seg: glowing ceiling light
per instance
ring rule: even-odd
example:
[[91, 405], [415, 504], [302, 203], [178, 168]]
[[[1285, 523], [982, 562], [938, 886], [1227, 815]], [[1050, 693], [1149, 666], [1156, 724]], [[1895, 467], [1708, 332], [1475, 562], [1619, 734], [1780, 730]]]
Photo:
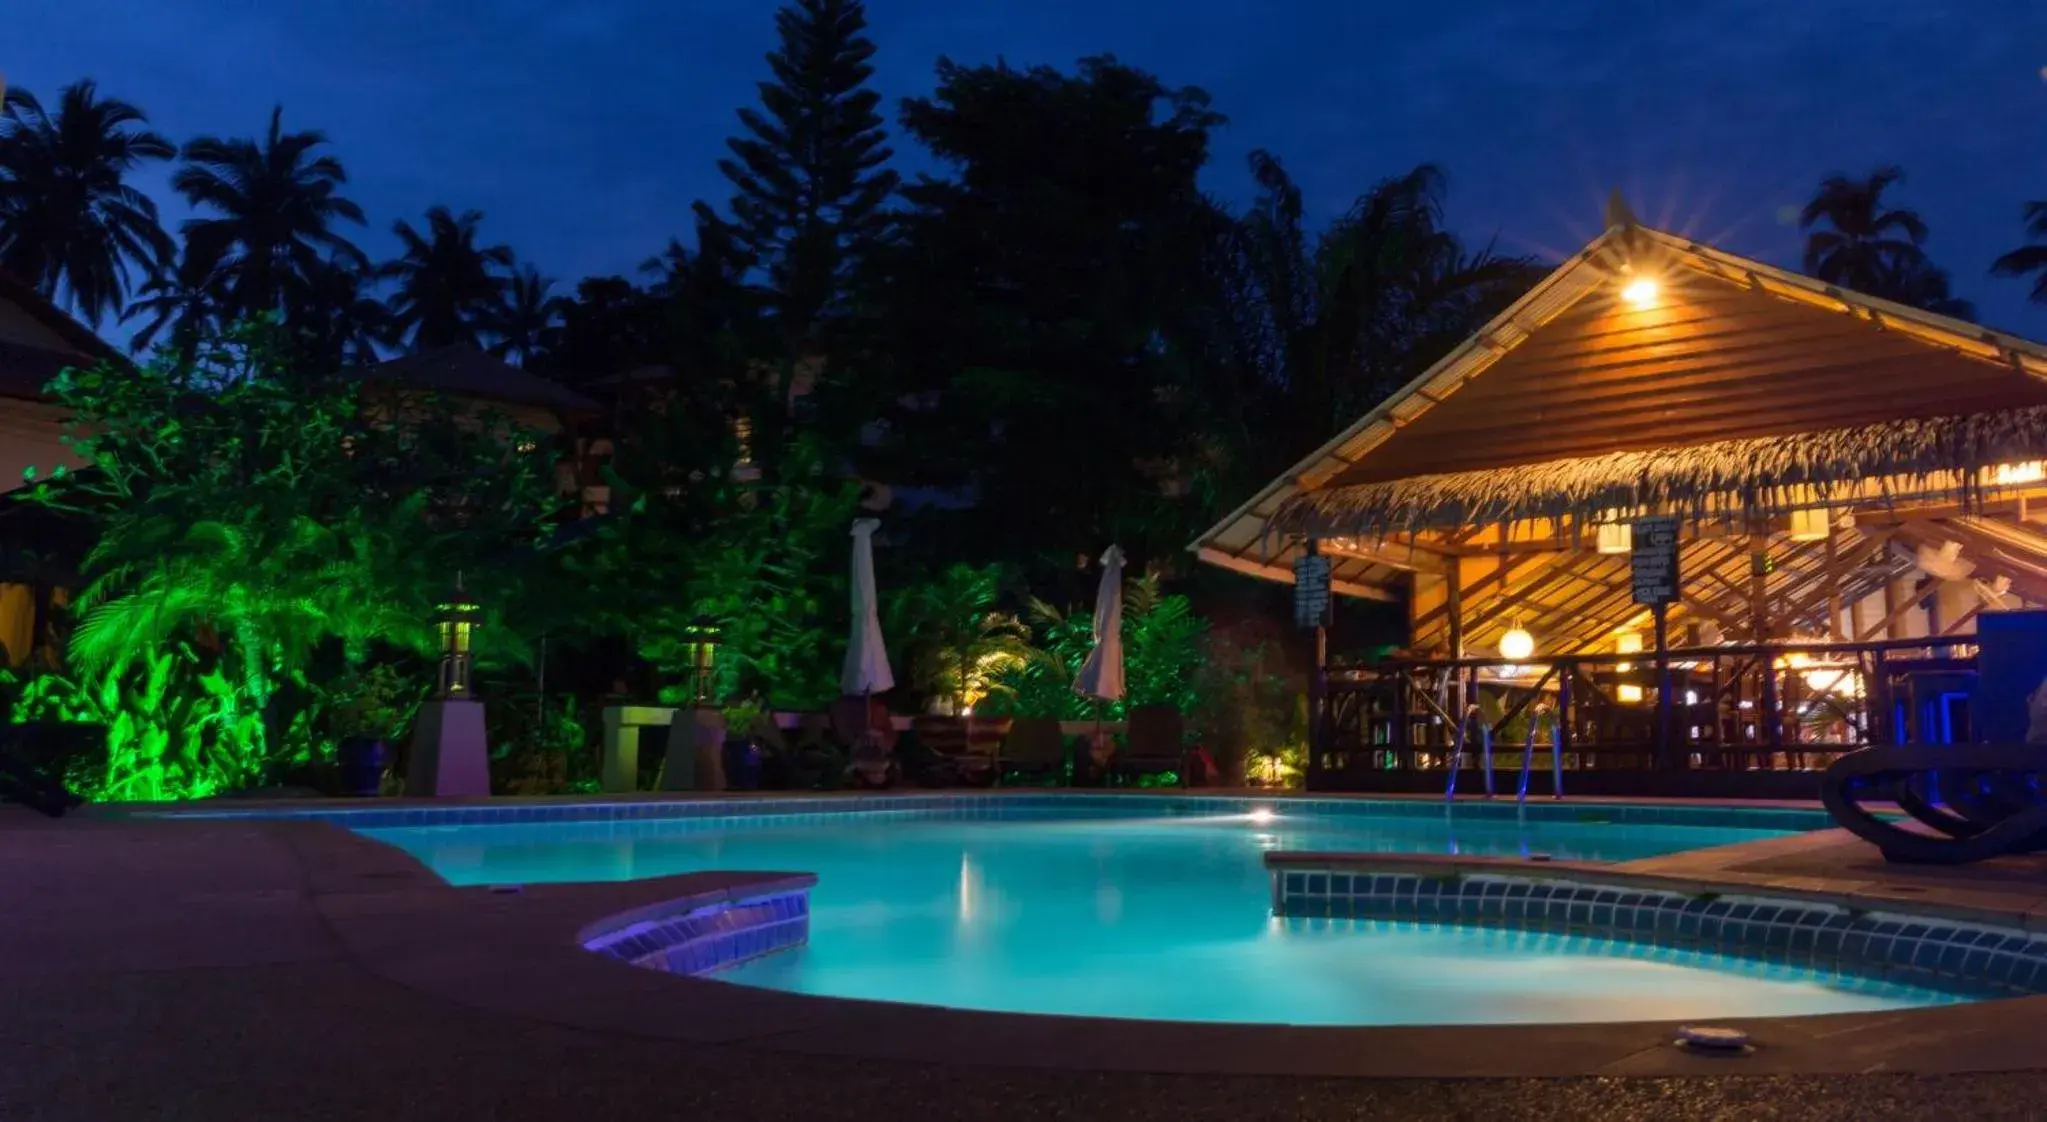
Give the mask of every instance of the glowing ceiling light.
[[1655, 305], [1659, 296], [1659, 286], [1655, 280], [1646, 277], [1631, 280], [1621, 290], [1621, 298], [1634, 308], [1645, 309]]
[[1603, 555], [1615, 555], [1632, 553], [1632, 526], [1627, 522], [1608, 522], [1599, 524], [1596, 529], [1596, 552]]
[[1535, 650], [1535, 643], [1531, 634], [1517, 624], [1502, 636], [1498, 648], [1501, 656], [1511, 662], [1522, 662], [1531, 657]]
[[1790, 514], [1789, 539], [1795, 542], [1823, 541], [1832, 534], [1831, 514], [1825, 509], [1806, 509], [1794, 511]]

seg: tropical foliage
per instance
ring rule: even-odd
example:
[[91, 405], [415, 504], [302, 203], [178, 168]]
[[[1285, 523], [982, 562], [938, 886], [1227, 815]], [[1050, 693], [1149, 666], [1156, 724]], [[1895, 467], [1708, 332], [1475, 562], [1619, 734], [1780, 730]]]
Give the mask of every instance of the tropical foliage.
[[998, 706], [1017, 715], [1054, 716], [1071, 721], [1099, 716], [1120, 720], [1131, 706], [1166, 705], [1188, 714], [1194, 709], [1208, 626], [1186, 596], [1162, 593], [1157, 575], [1146, 573], [1125, 580], [1122, 637], [1124, 646], [1126, 699], [1101, 707], [1073, 691], [1073, 682], [1094, 644], [1091, 605], [1062, 609], [1035, 597], [1027, 599], [1027, 614], [1037, 642], [1030, 658], [1009, 674], [1009, 686]]
[[477, 245], [482, 213], [472, 210], [457, 215], [441, 205], [428, 210], [424, 232], [401, 220], [393, 226], [402, 248], [401, 256], [383, 267], [382, 274], [397, 285], [391, 303], [395, 324], [416, 350], [460, 345], [476, 348], [495, 318], [502, 318], [508, 282], [504, 274], [513, 268], [512, 251], [504, 245]]
[[203, 136], [185, 145], [182, 165], [171, 182], [199, 215], [183, 224], [186, 258], [219, 288], [223, 322], [261, 315], [286, 316], [305, 299], [316, 275], [336, 254], [359, 267], [366, 263], [359, 249], [335, 227], [340, 223], [363, 224], [362, 208], [340, 193], [348, 182], [345, 168], [334, 155], [319, 151], [328, 143], [320, 131], [284, 132], [282, 107], [276, 107], [263, 140]]
[[107, 314], [121, 311], [134, 275], [147, 276], [156, 265], [173, 254], [172, 242], [160, 227], [156, 202], [124, 180], [133, 171], [176, 154], [173, 144], [147, 127], [144, 112], [127, 102], [98, 96], [97, 84], [88, 78], [64, 88], [55, 111], [47, 111], [28, 91], [8, 90], [0, 120], [0, 267], [53, 296], [63, 293], [87, 321], [96, 324]]
[[[190, 795], [248, 784], [324, 752], [312, 736], [323, 702], [320, 671], [429, 653], [432, 604], [454, 573], [489, 574], [500, 611], [482, 631], [484, 659], [520, 658], [526, 650], [504, 614], [551, 526], [555, 502], [528, 440], [505, 426], [439, 412], [395, 416], [363, 397], [358, 382], [296, 378], [283, 364], [276, 330], [260, 323], [200, 347], [190, 363], [168, 358], [135, 371], [108, 365], [64, 374], [48, 390], [73, 421], [66, 442], [89, 469], [35, 481], [30, 498], [93, 525], [98, 540], [84, 561], [67, 674], [32, 684], [23, 706], [95, 707], [116, 719], [103, 791]], [[124, 698], [133, 689], [156, 701], [135, 709]]]
[[903, 637], [899, 647], [908, 664], [910, 684], [943, 704], [951, 715], [969, 715], [990, 695], [1013, 693], [1012, 679], [1028, 665], [1034, 654], [1028, 628], [1012, 613], [999, 610], [1004, 574], [1000, 567], [954, 564], [928, 580], [906, 588], [891, 600], [892, 634]]
[[1974, 316], [1970, 303], [1951, 297], [1947, 274], [1933, 265], [1922, 248], [1929, 231], [1917, 211], [1888, 207], [1884, 193], [1904, 180], [1901, 169], [1887, 165], [1858, 180], [1837, 173], [1824, 180], [1817, 195], [1799, 213], [1800, 228], [1808, 230], [1803, 265], [1808, 274], [1858, 292], [1965, 319]]
[[2047, 304], [2047, 200], [2035, 200], [2024, 205], [2023, 217], [2028, 243], [2002, 255], [1993, 263], [1992, 270], [1996, 275], [2008, 277], [2033, 277], [2033, 284], [2029, 296], [2033, 302]]

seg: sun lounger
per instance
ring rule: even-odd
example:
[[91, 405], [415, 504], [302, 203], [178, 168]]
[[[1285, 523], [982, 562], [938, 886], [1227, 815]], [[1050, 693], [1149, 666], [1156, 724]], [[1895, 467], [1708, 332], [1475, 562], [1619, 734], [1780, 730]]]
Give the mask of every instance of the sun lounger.
[[[1841, 757], [1821, 776], [1821, 800], [1840, 826], [1878, 847], [1887, 860], [1904, 863], [1964, 864], [2003, 855], [2047, 850], [2047, 795], [2040, 792], [2040, 780], [2047, 771], [2047, 748], [2019, 745], [1932, 745], [1866, 749]], [[1893, 802], [1924, 830], [1916, 830], [1894, 819], [1877, 815], [1864, 803]]]
[[1049, 774], [1057, 781], [1064, 776], [1066, 761], [1066, 744], [1059, 720], [1051, 717], [1023, 717], [1015, 720], [1001, 746], [996, 763], [999, 783], [1004, 773], [1012, 771], [1032, 776]]
[[1180, 712], [1168, 706], [1140, 706], [1130, 709], [1125, 741], [1114, 757], [1112, 771], [1116, 782], [1133, 783], [1143, 775], [1171, 772], [1178, 775], [1184, 768], [1184, 724]]

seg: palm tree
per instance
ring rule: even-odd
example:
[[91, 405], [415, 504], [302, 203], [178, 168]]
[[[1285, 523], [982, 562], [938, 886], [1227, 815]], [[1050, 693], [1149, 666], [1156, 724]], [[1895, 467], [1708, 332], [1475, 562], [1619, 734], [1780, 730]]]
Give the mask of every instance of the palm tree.
[[510, 278], [497, 317], [489, 324], [489, 332], [496, 337], [490, 353], [524, 366], [539, 353], [560, 319], [565, 305], [563, 298], [551, 294], [553, 280], [543, 276], [530, 264], [521, 268]]
[[1272, 399], [1281, 425], [1298, 433], [1291, 439], [1258, 443], [1284, 457], [1327, 437], [1338, 419], [1358, 415], [1433, 362], [1528, 288], [1542, 273], [1534, 261], [1467, 249], [1443, 224], [1444, 175], [1429, 164], [1375, 185], [1318, 237], [1304, 229], [1302, 194], [1277, 159], [1260, 150], [1249, 161], [1262, 191], [1252, 209], [1222, 231], [1215, 270], [1230, 326], [1232, 361], [1250, 368], [1254, 385]]
[[[1861, 180], [1836, 173], [1824, 179], [1817, 195], [1801, 210], [1799, 228], [1809, 231], [1803, 258], [1804, 271], [1819, 279], [1870, 295], [1878, 295], [1900, 263], [1924, 257], [1921, 247], [1928, 233], [1923, 219], [1912, 210], [1885, 208], [1883, 192], [1902, 181], [1904, 173], [1896, 166], [1883, 166]], [[1829, 228], [1818, 228], [1823, 221]]]
[[1996, 259], [1991, 270], [1994, 275], [2009, 277], [2035, 276], [2029, 299], [2034, 302], [2047, 304], [2047, 200], [2037, 200], [2025, 204], [2023, 215], [2029, 243], [2006, 253]]
[[341, 220], [361, 224], [365, 219], [359, 206], [338, 193], [348, 180], [344, 167], [332, 155], [314, 154], [327, 140], [319, 131], [283, 132], [280, 107], [274, 109], [263, 141], [201, 137], [185, 146], [184, 163], [172, 183], [202, 215], [183, 224], [188, 253], [219, 274], [229, 315], [284, 314], [292, 297], [303, 293], [330, 259], [342, 258], [361, 268], [366, 262], [358, 248], [333, 229]]
[[1949, 275], [1922, 255], [1897, 259], [1887, 264], [1879, 294], [1896, 302], [1965, 321], [1974, 321], [1975, 311], [1972, 302], [1952, 296]]
[[192, 359], [200, 340], [217, 326], [217, 314], [221, 304], [218, 277], [203, 260], [186, 251], [174, 261], [161, 262], [122, 314], [121, 321], [147, 316], [147, 321], [133, 338], [131, 346], [137, 353], [149, 349], [168, 328], [167, 346], [181, 359]]
[[149, 269], [174, 255], [173, 243], [160, 226], [155, 202], [123, 180], [128, 173], [148, 162], [169, 159], [177, 150], [164, 136], [143, 127], [147, 117], [129, 102], [98, 98], [96, 83], [88, 78], [63, 88], [57, 111], [49, 114], [27, 90], [9, 90], [0, 122], [0, 265], [54, 299], [62, 292], [79, 314], [96, 327], [106, 312], [120, 313], [128, 288], [130, 263]]
[[337, 254], [315, 268], [286, 318], [306, 358], [321, 372], [373, 364], [381, 359], [380, 348], [394, 347], [398, 333], [391, 309], [372, 291], [379, 280], [376, 271], [345, 255]]
[[497, 270], [513, 269], [513, 252], [504, 245], [478, 246], [476, 241], [482, 213], [472, 210], [456, 215], [443, 205], [429, 209], [424, 235], [402, 219], [393, 228], [403, 247], [403, 255], [383, 267], [382, 274], [398, 282], [392, 305], [398, 326], [417, 350], [461, 344], [478, 348], [481, 335], [502, 316], [507, 281]]

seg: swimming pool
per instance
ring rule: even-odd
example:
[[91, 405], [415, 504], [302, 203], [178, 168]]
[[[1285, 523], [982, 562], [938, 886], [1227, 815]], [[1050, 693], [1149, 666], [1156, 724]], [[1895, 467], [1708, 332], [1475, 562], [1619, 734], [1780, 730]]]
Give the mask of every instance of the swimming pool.
[[[1643, 808], [1483, 806], [1455, 810], [1406, 804], [1275, 803], [1270, 817], [1252, 804], [1213, 801], [1085, 798], [1014, 801], [995, 818], [906, 810], [734, 818], [672, 818], [371, 827], [360, 832], [406, 849], [455, 884], [636, 879], [711, 868], [815, 872], [809, 946], [749, 962], [718, 975], [729, 982], [805, 993], [1007, 1011], [1177, 1020], [1303, 1024], [1552, 1023], [1857, 1011], [1947, 1003], [1957, 997], [1901, 984], [1578, 937], [1381, 922], [1274, 918], [1263, 854], [1274, 849], [1488, 854], [1547, 853], [1561, 859], [1623, 860], [1777, 835], [1821, 824], [1795, 812], [1690, 813]], [[1713, 824], [1654, 822], [1659, 815]]]

